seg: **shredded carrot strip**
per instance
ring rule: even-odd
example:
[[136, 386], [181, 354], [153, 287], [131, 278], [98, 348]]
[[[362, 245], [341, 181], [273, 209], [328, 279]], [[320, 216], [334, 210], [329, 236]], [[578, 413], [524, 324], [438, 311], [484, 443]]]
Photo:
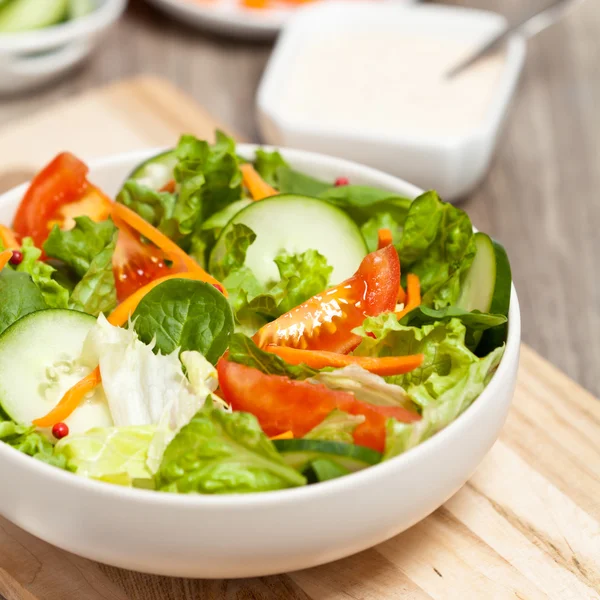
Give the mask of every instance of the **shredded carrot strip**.
[[378, 230], [378, 249], [381, 249], [388, 246], [388, 245], [392, 244], [392, 233], [388, 228], [383, 228]]
[[19, 244], [15, 234], [11, 229], [5, 226], [0, 224], [0, 240], [5, 249], [16, 249], [20, 248], [20, 244]]
[[10, 260], [12, 258], [12, 254], [13, 254], [11, 250], [8, 249], [1, 252], [0, 253], [0, 272], [4, 267]]
[[422, 364], [423, 354], [381, 358], [345, 355], [327, 351], [314, 351], [274, 345], [267, 345], [263, 350], [275, 354], [290, 364], [305, 364], [310, 367], [317, 369], [328, 367], [341, 368], [353, 364], [358, 365], [372, 373], [385, 376], [402, 374], [407, 373], [417, 368]]
[[161, 192], [165, 192], [174, 193], [176, 189], [176, 182], [175, 180], [171, 180], [165, 184], [160, 190]]
[[402, 304], [406, 304], [406, 300], [407, 296], [406, 293], [401, 284], [400, 285], [397, 298], [397, 302]]
[[244, 163], [240, 167], [243, 177], [243, 182], [250, 192], [250, 193], [254, 201], [265, 199], [264, 198], [277, 195], [279, 192], [263, 180], [254, 168], [252, 164], [248, 163]]
[[288, 439], [292, 439], [295, 437], [294, 436], [292, 431], [287, 431], [285, 432], [277, 435], [270, 438], [272, 440]]
[[193, 272], [183, 272], [165, 276], [152, 281], [138, 290], [127, 298], [118, 306], [114, 310], [109, 316], [107, 320], [113, 325], [117, 326], [121, 326], [125, 324], [133, 313], [144, 296], [157, 286], [166, 281], [173, 279], [187, 279], [205, 281], [201, 273]]
[[50, 427], [57, 423], [64, 421], [79, 405], [83, 399], [85, 395], [94, 390], [101, 381], [100, 369], [97, 366], [91, 373], [81, 380], [68, 390], [60, 401], [49, 413], [42, 417], [33, 421], [33, 424], [39, 427]]
[[[211, 283], [221, 286], [220, 282], [213, 277], [198, 265], [195, 260], [186, 253], [176, 244], [161, 232], [146, 221], [136, 213], [124, 205], [119, 203], [113, 203], [112, 214], [113, 220], [118, 227], [120, 221], [125, 223], [149, 240], [165, 253], [169, 259], [182, 262], [190, 272], [194, 272], [203, 276], [202, 280]], [[228, 293], [224, 290], [225, 296]]]
[[396, 316], [399, 320], [421, 304], [421, 300], [420, 281], [417, 275], [411, 273], [407, 275], [407, 282], [406, 303], [404, 309], [396, 314]]

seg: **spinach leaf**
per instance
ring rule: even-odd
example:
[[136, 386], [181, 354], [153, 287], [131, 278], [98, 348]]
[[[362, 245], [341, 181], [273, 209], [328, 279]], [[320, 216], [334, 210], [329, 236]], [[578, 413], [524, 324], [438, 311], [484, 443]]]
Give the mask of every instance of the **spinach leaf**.
[[227, 413], [206, 403], [204, 408], [195, 415], [188, 425], [183, 427], [166, 449], [156, 479], [156, 489], [170, 492], [215, 494], [220, 493], [243, 493], [273, 490], [304, 485], [307, 479], [285, 463], [271, 442], [261, 429], [255, 417], [248, 413], [239, 412]]
[[331, 183], [324, 182], [303, 173], [294, 170], [288, 167], [280, 166], [276, 172], [276, 187], [281, 193], [302, 195], [312, 197], [318, 197], [323, 193], [332, 187]]
[[274, 354], [263, 351], [254, 343], [252, 339], [240, 333], [234, 333], [230, 340], [228, 360], [254, 368], [266, 374], [273, 375], [287, 376], [292, 379], [303, 380], [314, 376], [319, 372], [303, 364], [297, 365], [290, 365]]
[[198, 351], [214, 365], [227, 348], [233, 328], [233, 317], [231, 309], [223, 294], [207, 283], [192, 280], [174, 279], [162, 283], [149, 292], [141, 301], [132, 316], [135, 330], [142, 342], [149, 344], [156, 340], [155, 350], [167, 355], [177, 349]]
[[48, 308], [41, 291], [32, 280], [31, 276], [26, 273], [16, 272], [8, 268], [4, 268], [0, 273], [0, 333], [1, 333], [20, 318], [30, 313]]

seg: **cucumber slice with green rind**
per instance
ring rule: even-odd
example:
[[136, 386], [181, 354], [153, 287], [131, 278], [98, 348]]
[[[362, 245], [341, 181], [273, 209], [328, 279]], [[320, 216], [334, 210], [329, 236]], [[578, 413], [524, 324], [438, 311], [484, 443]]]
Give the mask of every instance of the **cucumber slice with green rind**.
[[176, 150], [172, 149], [158, 154], [148, 159], [137, 166], [128, 177], [128, 179], [135, 179], [141, 184], [158, 191], [173, 179], [173, 170], [177, 163], [177, 157]]
[[379, 463], [381, 459], [381, 454], [374, 450], [361, 446], [340, 442], [321, 440], [295, 439], [273, 440], [276, 448], [288, 465], [302, 472], [314, 461], [321, 459], [330, 460], [351, 472], [357, 471]]
[[222, 262], [228, 251], [226, 239], [234, 224], [241, 223], [250, 228], [256, 235], [254, 243], [248, 248], [245, 263], [264, 286], [279, 281], [279, 273], [274, 260], [281, 252], [286, 251], [291, 254], [299, 254], [311, 249], [316, 250], [322, 254], [333, 269], [329, 283], [337, 284], [354, 274], [367, 252], [366, 243], [357, 225], [344, 211], [323, 200], [295, 195], [278, 195], [254, 202], [234, 216], [222, 231], [210, 255], [209, 268], [211, 272]]
[[0, 33], [14, 33], [40, 29], [54, 25], [63, 21], [68, 17], [69, 4], [69, 0], [14, 0], [11, 2], [0, 5]]
[[[57, 404], [67, 390], [90, 371], [79, 363], [84, 341], [97, 319], [83, 312], [63, 309], [47, 309], [28, 314], [6, 329], [0, 337], [0, 409], [16, 422], [29, 425], [34, 419], [44, 416]], [[66, 421], [71, 432], [84, 432], [94, 427], [112, 427], [112, 419], [101, 385], [91, 398], [85, 400]]]
[[[473, 263], [462, 284], [461, 291], [457, 306], [465, 310], [472, 311], [476, 310], [482, 312], [507, 316], [509, 311], [512, 280], [510, 265], [506, 252], [502, 246], [483, 233], [477, 232], [474, 237], [477, 250]], [[477, 353], [487, 353], [502, 344], [506, 340], [507, 323], [485, 331], [477, 348]]]

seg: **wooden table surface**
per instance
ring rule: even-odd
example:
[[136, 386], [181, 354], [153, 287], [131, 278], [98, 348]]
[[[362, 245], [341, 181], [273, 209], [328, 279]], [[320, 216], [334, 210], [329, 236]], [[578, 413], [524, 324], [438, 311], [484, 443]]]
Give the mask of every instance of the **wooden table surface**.
[[[600, 395], [600, 378], [597, 373], [600, 360], [600, 234], [600, 76], [600, 8], [597, 0], [587, 0], [564, 21], [531, 41], [521, 87], [487, 179], [463, 204], [477, 225], [500, 239], [508, 249], [521, 302], [524, 341], [596, 395]], [[140, 73], [153, 73], [166, 77], [195, 98], [214, 115], [249, 139], [257, 138], [254, 110], [254, 95], [271, 48], [270, 44], [233, 41], [192, 30], [168, 19], [141, 0], [131, 0], [128, 11], [91, 60], [71, 76], [35, 94], [0, 101], [0, 125], [73, 94], [107, 82]], [[509, 16], [546, 4], [549, 0], [448, 0], [446, 2], [496, 10]]]

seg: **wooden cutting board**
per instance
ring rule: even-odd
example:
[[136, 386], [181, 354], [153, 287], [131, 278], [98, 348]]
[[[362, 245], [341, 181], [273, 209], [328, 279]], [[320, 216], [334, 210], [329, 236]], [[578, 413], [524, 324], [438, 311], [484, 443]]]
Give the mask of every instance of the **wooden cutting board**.
[[[277, 599], [286, 600], [505, 599], [536, 600], [544, 598], [567, 600], [600, 599], [600, 402], [525, 346], [514, 404], [501, 437], [471, 480], [444, 506], [412, 529], [370, 550], [331, 564], [285, 575], [247, 580], [215, 581], [183, 580], [149, 576], [103, 566], [51, 547], [0, 518], [0, 599], [11, 600], [259, 600]], [[145, 78], [129, 81], [81, 96], [0, 132], [0, 190], [20, 182], [56, 153], [66, 149], [87, 158], [144, 147], [171, 145], [182, 131], [210, 138], [216, 125], [214, 119], [192, 101], [163, 81]]]

